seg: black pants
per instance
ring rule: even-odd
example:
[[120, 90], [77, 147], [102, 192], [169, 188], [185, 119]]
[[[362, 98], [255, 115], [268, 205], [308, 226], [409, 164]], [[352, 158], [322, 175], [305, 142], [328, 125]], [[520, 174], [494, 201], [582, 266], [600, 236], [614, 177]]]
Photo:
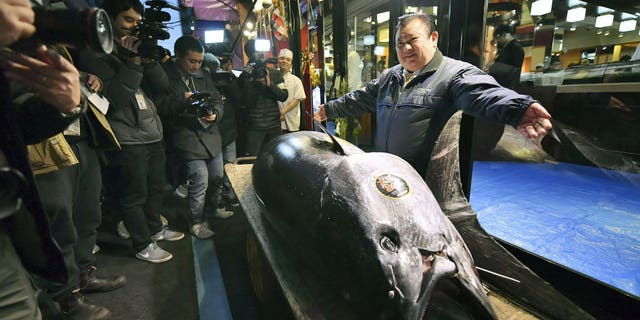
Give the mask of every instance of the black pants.
[[36, 294], [28, 275], [15, 251], [14, 247], [1, 220], [0, 223], [0, 319], [9, 320], [38, 319], [40, 315], [36, 299]]
[[139, 252], [151, 243], [151, 236], [162, 229], [162, 224], [160, 218], [165, 180], [165, 151], [162, 142], [139, 145], [123, 145], [121, 151], [113, 154], [113, 167], [117, 182], [116, 197], [124, 223], [131, 236], [134, 249]]
[[102, 183], [99, 162], [96, 152], [85, 140], [70, 144], [79, 161], [79, 164], [48, 173], [36, 175], [36, 182], [46, 212], [50, 221], [51, 230], [53, 237], [62, 250], [70, 281], [64, 286], [53, 285], [47, 287], [53, 298], [62, 297], [78, 286], [79, 275], [88, 272], [89, 268], [95, 261], [92, 250], [96, 241], [97, 229], [101, 224], [100, 192]]
[[282, 135], [282, 131], [279, 127], [271, 129], [263, 130], [255, 130], [249, 129], [246, 133], [246, 148], [243, 156], [257, 156], [259, 153], [263, 145], [268, 142], [275, 137]]

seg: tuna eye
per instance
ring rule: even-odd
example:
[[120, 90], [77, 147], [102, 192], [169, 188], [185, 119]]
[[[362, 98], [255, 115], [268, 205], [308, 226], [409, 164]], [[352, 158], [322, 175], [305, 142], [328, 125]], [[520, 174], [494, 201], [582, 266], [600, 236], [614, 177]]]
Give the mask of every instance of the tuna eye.
[[397, 244], [390, 238], [387, 236], [383, 236], [380, 241], [380, 246], [385, 250], [391, 252], [397, 252], [398, 248]]

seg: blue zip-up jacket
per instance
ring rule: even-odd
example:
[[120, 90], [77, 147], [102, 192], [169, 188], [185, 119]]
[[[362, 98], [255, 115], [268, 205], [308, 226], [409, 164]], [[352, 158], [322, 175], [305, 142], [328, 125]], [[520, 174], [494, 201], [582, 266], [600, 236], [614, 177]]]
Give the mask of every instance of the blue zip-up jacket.
[[450, 117], [460, 109], [470, 115], [499, 123], [509, 124], [515, 127], [527, 107], [536, 101], [532, 97], [519, 94], [512, 90], [500, 86], [493, 78], [471, 64], [445, 57], [438, 50], [431, 61], [412, 79], [404, 87], [403, 66], [397, 65], [384, 71], [378, 78], [371, 81], [364, 87], [325, 104], [326, 113], [329, 118], [356, 116], [369, 112], [375, 112], [377, 116], [377, 127], [375, 145], [377, 151], [392, 153], [406, 160], [422, 175], [426, 173], [431, 153], [442, 128]]

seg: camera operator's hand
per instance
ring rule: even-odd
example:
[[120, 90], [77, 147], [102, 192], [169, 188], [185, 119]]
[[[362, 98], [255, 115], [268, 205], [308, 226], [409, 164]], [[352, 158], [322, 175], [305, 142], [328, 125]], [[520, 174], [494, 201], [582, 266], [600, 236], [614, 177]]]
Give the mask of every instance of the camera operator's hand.
[[68, 61], [52, 49], [41, 46], [37, 51], [39, 59], [36, 59], [17, 52], [3, 53], [2, 65], [5, 76], [9, 79], [24, 84], [40, 95], [41, 99], [54, 107], [61, 113], [69, 113], [79, 106], [81, 100], [80, 95], [80, 76], [78, 70]]
[[124, 49], [125, 49], [135, 54], [133, 57], [129, 58], [129, 61], [136, 64], [141, 64], [141, 58], [137, 55], [138, 51], [138, 47], [139, 47], [141, 43], [140, 39], [134, 36], [130, 36], [128, 35], [126, 36], [125, 36], [120, 39], [120, 43]]
[[89, 73], [85, 73], [87, 78], [87, 83], [92, 90], [96, 92], [98, 92], [102, 90], [103, 84], [101, 79], [95, 75]]
[[217, 114], [213, 113], [212, 114], [204, 117], [201, 117], [201, 119], [210, 123], [215, 122], [217, 118]]
[[0, 34], [0, 45], [5, 46], [10, 45], [21, 38], [31, 36], [36, 30], [33, 24], [34, 20], [34, 14], [29, 0], [0, 0], [0, 30], [4, 30]]

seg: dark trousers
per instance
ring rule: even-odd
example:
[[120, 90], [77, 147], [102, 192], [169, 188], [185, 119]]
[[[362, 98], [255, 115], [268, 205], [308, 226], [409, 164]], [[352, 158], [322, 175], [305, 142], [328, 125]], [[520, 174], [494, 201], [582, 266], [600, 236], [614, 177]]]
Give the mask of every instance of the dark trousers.
[[134, 249], [139, 252], [151, 243], [151, 236], [162, 229], [162, 224], [160, 218], [165, 180], [165, 151], [162, 141], [150, 144], [136, 145], [123, 145], [121, 151], [113, 154], [114, 158], [113, 166], [117, 181], [116, 197], [122, 214], [124, 223], [131, 236]]
[[88, 272], [95, 261], [92, 251], [97, 238], [97, 229], [101, 224], [100, 191], [102, 182], [98, 157], [94, 149], [85, 141], [79, 141], [70, 145], [79, 161], [79, 164], [48, 173], [36, 175], [36, 182], [46, 212], [50, 221], [52, 235], [62, 250], [70, 281], [65, 286], [53, 285], [48, 288], [53, 298], [63, 297], [78, 286], [79, 275]]
[[263, 145], [265, 144], [275, 137], [282, 135], [282, 131], [278, 126], [277, 128], [262, 130], [255, 130], [251, 129], [247, 130], [246, 135], [246, 145], [245, 152], [244, 156], [257, 156], [259, 153]]
[[0, 319], [6, 320], [28, 320], [40, 318], [40, 312], [37, 304], [35, 292], [28, 275], [15, 251], [12, 243], [1, 220], [0, 222]]

